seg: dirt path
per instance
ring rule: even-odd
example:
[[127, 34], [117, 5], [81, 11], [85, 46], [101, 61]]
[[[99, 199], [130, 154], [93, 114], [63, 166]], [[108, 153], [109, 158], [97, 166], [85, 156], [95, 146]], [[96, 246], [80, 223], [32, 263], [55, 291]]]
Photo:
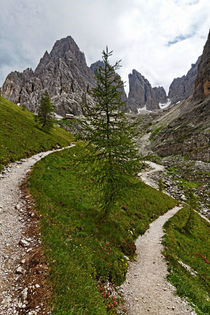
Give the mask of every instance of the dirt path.
[[160, 165], [150, 161], [145, 161], [146, 164], [150, 166], [150, 169], [138, 174], [145, 183], [156, 189], [158, 188], [158, 185], [151, 179], [150, 175], [153, 173], [159, 172], [163, 172], [164, 170], [164, 166]]
[[[150, 166], [150, 169], [138, 174], [145, 183], [156, 189], [158, 189], [158, 184], [152, 179], [150, 175], [154, 173], [163, 172], [165, 169], [166, 168], [162, 165], [149, 161], [145, 161], [146, 164]], [[199, 212], [195, 210], [193, 210], [197, 213], [205, 220], [210, 223], [210, 221], [207, 217], [203, 215]], [[165, 192], [163, 192], [169, 195], [170, 195], [169, 193]]]
[[[173, 216], [182, 207], [175, 207], [150, 224], [150, 227], [143, 236], [139, 237], [136, 242], [137, 251], [137, 261], [129, 264], [129, 268], [125, 282], [120, 288], [125, 300], [125, 304], [128, 315], [143, 315], [147, 314], [158, 315], [188, 315], [197, 314], [193, 310], [187, 303], [177, 296], [175, 296], [175, 288], [166, 280], [167, 270], [167, 265], [165, 260], [161, 253], [163, 249], [161, 242], [163, 235], [163, 226], [166, 221]], [[157, 189], [157, 185], [150, 178], [150, 173], [163, 171], [164, 167], [155, 163], [146, 162], [153, 168], [142, 173], [141, 177], [144, 182]]]
[[166, 280], [167, 270], [167, 265], [161, 253], [163, 249], [161, 243], [161, 239], [163, 235], [163, 228], [164, 223], [178, 211], [181, 207], [175, 207], [149, 225], [151, 226], [144, 235], [138, 238], [136, 243], [138, 260], [129, 264], [129, 269], [125, 283], [121, 286], [121, 290], [125, 299], [125, 305], [129, 315], [143, 315], [147, 314], [158, 315], [184, 315], [195, 314], [189, 305], [178, 297], [174, 295], [176, 289]]
[[28, 222], [27, 223], [28, 218], [23, 215], [26, 207], [26, 201], [21, 198], [21, 193], [20, 186], [27, 174], [35, 163], [49, 154], [53, 152], [63, 150], [59, 149], [37, 154], [30, 158], [21, 160], [21, 161], [10, 164], [0, 175], [0, 306], [0, 315], [14, 315], [19, 313], [15, 310], [21, 302], [14, 298], [14, 291], [21, 288], [17, 288], [17, 281], [23, 272], [21, 269], [21, 260], [23, 260], [25, 254], [30, 251], [30, 247], [33, 243], [33, 239], [23, 240], [23, 234]]

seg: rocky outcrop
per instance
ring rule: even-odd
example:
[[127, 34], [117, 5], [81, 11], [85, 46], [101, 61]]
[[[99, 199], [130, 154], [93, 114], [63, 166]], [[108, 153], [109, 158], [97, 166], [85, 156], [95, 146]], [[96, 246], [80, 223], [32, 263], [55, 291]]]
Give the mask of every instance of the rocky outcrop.
[[[103, 68], [104, 66], [104, 62], [100, 60], [96, 61], [95, 63], [91, 64], [90, 68], [93, 72], [95, 74], [97, 70], [101, 67]], [[122, 93], [122, 100], [125, 102], [127, 102], [127, 96], [124, 89], [124, 85], [121, 90], [120, 88], [120, 92]], [[120, 77], [119, 74], [116, 73], [116, 76]], [[121, 81], [123, 84], [122, 80]]]
[[174, 104], [185, 99], [191, 95], [193, 94], [195, 81], [197, 75], [199, 62], [200, 64], [201, 57], [199, 57], [196, 63], [191, 65], [191, 68], [186, 75], [182, 76], [181, 78], [177, 78], [173, 80], [169, 88], [169, 92], [168, 97], [171, 101], [171, 104]]
[[197, 63], [199, 63], [197, 71], [197, 77], [195, 81], [194, 93], [186, 99], [170, 108], [167, 109], [166, 113], [163, 113], [163, 116], [158, 118], [157, 124], [153, 125], [153, 131], [151, 139], [151, 148], [161, 156], [178, 155], [183, 155], [193, 160], [199, 160], [209, 162], [210, 160], [210, 136], [209, 132], [210, 128], [210, 54], [210, 33], [209, 35], [202, 54]]
[[81, 105], [85, 98], [89, 98], [87, 92], [95, 83], [94, 75], [88, 66], [87, 66], [84, 54], [80, 51], [78, 46], [70, 36], [66, 38], [56, 41], [51, 52], [45, 52], [34, 72], [32, 69], [27, 69], [21, 73], [16, 71], [9, 74], [4, 83], [2, 89], [2, 96], [16, 103], [19, 103], [31, 111], [36, 112], [39, 105], [40, 99], [46, 89], [47, 90], [55, 107], [56, 113], [64, 116], [66, 113], [79, 114], [81, 113]]
[[195, 82], [195, 89], [193, 95], [193, 99], [196, 101], [203, 101], [210, 93], [210, 30], [209, 33], [207, 41], [204, 47], [203, 53], [201, 57], [201, 60], [198, 67], [198, 73]]
[[152, 87], [148, 80], [143, 77], [140, 73], [133, 69], [132, 74], [129, 74], [129, 85], [128, 106], [131, 112], [138, 112], [138, 109], [144, 108], [146, 106], [147, 111], [148, 110], [152, 110], [159, 109], [159, 103], [162, 102], [166, 102], [166, 94], [164, 88], [160, 87], [156, 88], [152, 88]]
[[103, 68], [104, 66], [104, 62], [100, 60], [96, 61], [95, 63], [91, 64], [90, 68], [94, 74], [95, 74], [97, 70], [101, 67]]
[[[124, 103], [125, 101], [125, 105], [122, 109], [123, 111], [127, 111], [129, 110], [127, 104], [127, 96], [125, 92], [124, 85], [119, 90], [120, 93], [121, 91], [121, 99]], [[93, 72], [95, 74], [97, 70], [101, 67], [103, 68], [104, 66], [104, 62], [100, 60], [98, 61], [94, 62], [96, 63], [91, 64], [90, 68]], [[119, 74], [116, 73], [116, 76], [120, 77]], [[122, 80], [120, 81], [123, 83]]]
[[[173, 107], [161, 118], [159, 120], [157, 128], [154, 130], [151, 144], [153, 150], [161, 156], [178, 155], [182, 155], [194, 160], [201, 160], [206, 162], [210, 162], [210, 145], [209, 147], [210, 139], [209, 131], [210, 125], [210, 108], [209, 104], [210, 100], [210, 96], [206, 98], [203, 102], [197, 104], [193, 103], [191, 95], [191, 97], [178, 104]], [[166, 122], [165, 118], [169, 119], [171, 115], [172, 118], [168, 125], [163, 126]], [[177, 107], [178, 116], [173, 119], [175, 107]]]
[[161, 103], [161, 104], [165, 104], [167, 101], [167, 97], [165, 89], [162, 87], [155, 87], [154, 86], [153, 91], [155, 95], [155, 99], [158, 104]]

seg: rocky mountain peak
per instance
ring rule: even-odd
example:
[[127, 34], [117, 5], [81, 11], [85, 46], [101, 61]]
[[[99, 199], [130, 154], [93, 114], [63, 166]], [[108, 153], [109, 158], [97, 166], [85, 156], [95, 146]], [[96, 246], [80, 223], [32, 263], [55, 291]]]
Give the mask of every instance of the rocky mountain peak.
[[39, 73], [43, 71], [50, 60], [50, 56], [48, 52], [46, 51], [43, 57], [41, 58], [39, 63], [35, 70], [35, 73]]
[[10, 73], [3, 84], [2, 91], [2, 95], [6, 98], [16, 103], [19, 103], [32, 111], [36, 112], [39, 105], [40, 99], [45, 90], [47, 90], [55, 107], [56, 112], [61, 115], [68, 113], [78, 114], [81, 113], [81, 104], [86, 96], [87, 91], [95, 82], [93, 73], [88, 67], [86, 63], [85, 57], [71, 36], [69, 36], [60, 40], [56, 41], [50, 53], [45, 52], [34, 72], [30, 69], [27, 69], [21, 73], [17, 72]]
[[140, 73], [137, 70], [133, 69], [131, 74], [129, 74], [129, 86], [128, 105], [131, 111], [138, 112], [138, 109], [144, 108], [146, 106], [147, 111], [148, 110], [152, 110], [159, 109], [159, 103], [163, 103], [167, 102], [166, 93], [163, 87], [153, 88], [152, 87], [148, 80]]
[[159, 105], [160, 102], [161, 103], [163, 104], [167, 102], [167, 97], [166, 92], [164, 88], [160, 86], [156, 87], [154, 87], [153, 90], [155, 94], [156, 99]]
[[[91, 64], [90, 68], [93, 73], [95, 74], [97, 70], [101, 67], [102, 68], [104, 68], [104, 62], [100, 60], [96, 61], [95, 63]], [[120, 90], [119, 88], [119, 92], [121, 92], [121, 97], [122, 101], [126, 103], [125, 108], [124, 106], [123, 110], [128, 111], [129, 111], [129, 108], [127, 106], [127, 96], [125, 92], [124, 85]], [[120, 77], [119, 74], [115, 73], [115, 75]]]
[[193, 94], [195, 81], [197, 75], [198, 67], [199, 64], [201, 60], [201, 57], [199, 57], [195, 64], [191, 64], [191, 68], [187, 73], [187, 74], [179, 78], [175, 78], [172, 82], [169, 88], [169, 92], [168, 96], [170, 99], [172, 104], [174, 104], [187, 98], [191, 95]]
[[195, 88], [194, 90], [193, 99], [197, 101], [203, 101], [210, 93], [210, 30], [209, 32], [207, 40], [207, 41], [204, 47], [203, 53], [198, 67], [198, 73], [195, 82]]
[[66, 38], [62, 38], [62, 39], [56, 41], [50, 53], [51, 57], [61, 58], [65, 57], [65, 53], [69, 51], [72, 51], [72, 53], [79, 50], [79, 48], [71, 36], [67, 36]]
[[90, 69], [94, 72], [92, 73], [96, 73], [96, 72], [101, 66], [103, 69], [104, 65], [104, 62], [100, 60], [96, 61], [95, 63], [91, 64]]

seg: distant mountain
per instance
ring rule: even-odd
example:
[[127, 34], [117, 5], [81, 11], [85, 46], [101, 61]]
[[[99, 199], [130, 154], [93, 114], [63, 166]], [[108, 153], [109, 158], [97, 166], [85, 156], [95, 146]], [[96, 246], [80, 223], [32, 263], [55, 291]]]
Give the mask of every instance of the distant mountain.
[[138, 112], [138, 108], [139, 109], [146, 107], [147, 110], [152, 110], [159, 109], [159, 103], [166, 103], [167, 100], [166, 93], [163, 87], [153, 88], [147, 79], [145, 79], [143, 75], [135, 70], [134, 69], [130, 75], [129, 73], [129, 85], [128, 106], [131, 112]]
[[50, 53], [46, 52], [40, 61], [35, 71], [27, 69], [21, 73], [16, 71], [9, 74], [6, 79], [2, 87], [2, 96], [16, 103], [19, 103], [31, 111], [36, 112], [41, 97], [44, 91], [47, 90], [55, 107], [58, 114], [63, 115], [67, 113], [80, 114], [81, 112], [81, 104], [85, 97], [88, 97], [87, 92], [90, 87], [94, 86], [95, 82], [94, 75], [86, 63], [85, 56], [72, 38], [69, 36], [60, 40], [56, 41]]
[[[91, 87], [95, 86], [96, 82], [94, 74], [97, 68], [102, 65], [102, 61], [98, 61], [92, 64], [89, 69], [86, 63], [85, 56], [81, 51], [71, 36], [69, 36], [60, 40], [56, 41], [50, 53], [46, 51], [39, 63], [34, 71], [28, 68], [22, 72], [13, 71], [7, 77], [2, 87], [2, 96], [15, 103], [19, 103], [32, 112], [36, 112], [42, 95], [47, 90], [55, 107], [56, 113], [65, 116], [66, 113], [71, 113], [77, 115], [82, 112], [81, 104], [87, 99], [91, 102], [93, 101], [89, 95], [88, 92]], [[125, 111], [137, 113], [142, 108], [152, 111], [159, 109], [159, 104], [167, 103], [167, 96], [163, 87], [152, 87], [150, 83], [142, 74], [134, 69], [129, 76], [129, 93], [127, 98], [124, 88], [122, 90], [122, 97], [126, 104]], [[173, 104], [190, 96], [193, 92], [196, 77], [199, 63], [201, 59], [200, 56], [196, 63], [191, 68], [186, 75], [180, 78], [174, 79], [169, 89], [169, 93], [168, 97]], [[205, 92], [209, 89], [208, 82], [203, 82], [199, 78], [196, 84], [197, 88], [196, 93], [200, 94], [204, 84], [205, 83]], [[208, 64], [202, 64], [202, 73], [206, 71]]]
[[177, 154], [184, 155], [191, 159], [200, 160], [207, 162], [210, 162], [210, 136], [209, 132], [210, 128], [210, 32], [207, 41], [204, 47], [203, 53], [200, 60], [195, 81], [195, 86], [191, 96], [170, 108], [163, 113], [162, 117], [159, 117], [156, 126], [154, 126], [156, 129], [155, 135], [152, 142], [152, 149], [162, 156], [175, 155]]
[[[101, 67], [103, 68], [104, 66], [104, 62], [100, 60], [96, 61], [95, 63], [91, 64], [90, 68], [93, 72], [95, 74], [97, 70]], [[124, 87], [121, 89], [120, 90], [121, 94], [122, 92], [122, 102], [123, 100], [126, 104], [125, 108], [124, 108], [126, 112], [128, 110], [127, 105], [127, 95], [126, 95]], [[116, 76], [120, 77], [119, 74], [116, 73]]]
[[193, 99], [196, 101], [203, 101], [210, 93], [210, 30], [209, 33], [207, 41], [204, 47], [203, 53], [201, 57], [201, 60], [198, 67], [198, 74], [195, 81], [195, 87], [193, 95]]
[[168, 97], [171, 101], [171, 104], [174, 104], [185, 99], [191, 95], [193, 94], [195, 81], [197, 74], [198, 68], [199, 62], [200, 64], [201, 57], [199, 57], [195, 64], [192, 64], [190, 69], [187, 74], [179, 78], [174, 79], [171, 84], [169, 88], [169, 92]]
[[103, 68], [104, 66], [104, 62], [100, 60], [97, 61], [91, 64], [90, 68], [94, 74], [95, 74], [97, 70], [101, 67]]

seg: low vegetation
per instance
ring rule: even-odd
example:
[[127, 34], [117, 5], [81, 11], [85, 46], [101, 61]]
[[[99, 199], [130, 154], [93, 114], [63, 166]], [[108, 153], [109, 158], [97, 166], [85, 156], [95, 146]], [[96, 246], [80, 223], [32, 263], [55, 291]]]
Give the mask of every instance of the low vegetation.
[[59, 128], [55, 127], [48, 133], [45, 132], [36, 126], [36, 124], [34, 121], [34, 115], [26, 110], [24, 110], [15, 104], [4, 99], [0, 96], [0, 126], [1, 124], [0, 133], [0, 172], [3, 167], [11, 162], [30, 156], [41, 151], [45, 151], [51, 148], [55, 148], [58, 146], [65, 146], [69, 144], [71, 139], [69, 133]]
[[94, 177], [87, 172], [88, 160], [83, 164], [77, 162], [81, 159], [81, 155], [86, 156], [86, 149], [82, 143], [68, 150], [52, 154], [43, 160], [37, 163], [28, 181], [29, 187], [34, 199], [37, 212], [40, 217], [40, 230], [42, 237], [42, 242], [50, 271], [49, 278], [53, 290], [52, 301], [53, 314], [115, 314], [119, 300], [111, 291], [106, 288], [106, 281], [110, 282], [117, 286], [125, 280], [127, 269], [127, 257], [135, 260], [135, 240], [139, 234], [143, 234], [149, 226], [149, 223], [174, 206], [176, 201], [135, 179], [135, 188], [129, 190], [126, 195], [117, 200], [114, 209], [105, 221], [99, 223], [100, 212], [97, 201], [97, 192], [93, 188]]
[[192, 192], [197, 196], [199, 205], [200, 208], [209, 209], [209, 204], [210, 184], [209, 186], [210, 179], [209, 164], [201, 161], [197, 161], [187, 160], [180, 156], [168, 157], [163, 159], [163, 163], [168, 164], [166, 176], [176, 184], [178, 189], [188, 195]]
[[165, 126], [161, 126], [157, 128], [152, 132], [152, 133], [149, 139], [151, 140], [149, 141], [153, 141], [155, 137], [159, 134], [161, 130], [165, 128]]
[[[191, 304], [195, 306], [197, 314], [210, 314], [210, 257], [208, 256], [210, 253], [210, 242], [209, 233], [210, 225], [207, 221], [203, 219], [189, 207], [186, 207], [182, 209], [164, 225], [166, 234], [163, 241], [165, 246], [164, 254], [168, 262], [169, 270], [170, 272], [168, 276], [169, 281], [177, 288], [177, 293], [182, 297], [186, 297]], [[190, 267], [189, 271], [182, 263]]]
[[54, 106], [51, 102], [50, 97], [47, 91], [45, 91], [40, 101], [40, 107], [39, 105], [37, 116], [35, 116], [35, 122], [38, 122], [41, 126], [41, 127], [44, 131], [48, 131], [53, 127], [54, 117], [54, 110], [55, 110]]

